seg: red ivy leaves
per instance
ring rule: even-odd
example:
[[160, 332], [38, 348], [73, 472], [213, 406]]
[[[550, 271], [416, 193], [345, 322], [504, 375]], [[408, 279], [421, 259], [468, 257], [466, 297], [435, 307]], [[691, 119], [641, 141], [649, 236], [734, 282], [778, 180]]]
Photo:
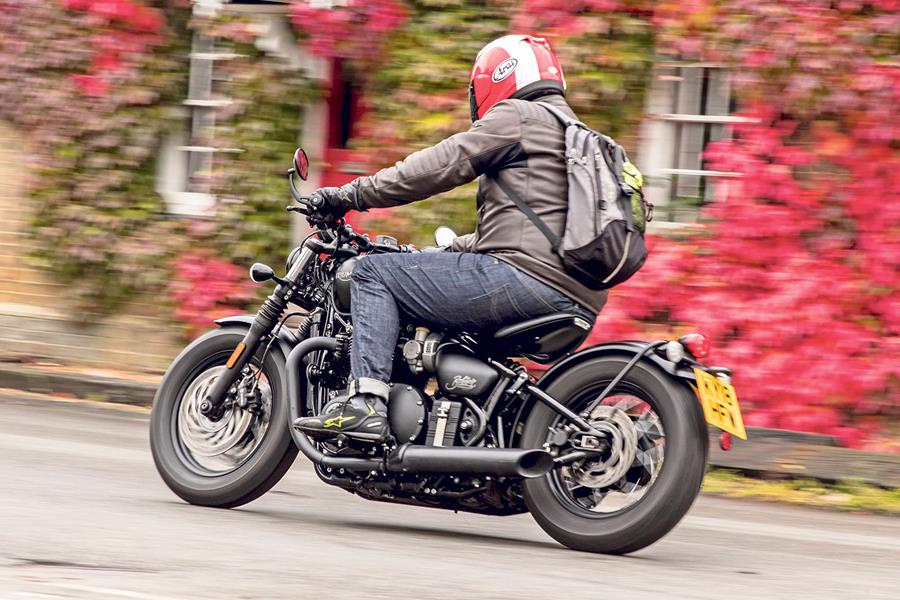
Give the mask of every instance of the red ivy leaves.
[[896, 145], [900, 126], [888, 112], [900, 102], [900, 71], [886, 64], [900, 33], [900, 13], [886, 10], [892, 2], [837, 4], [793, 0], [779, 3], [726, 0], [719, 2], [663, 3], [658, 13], [661, 36], [672, 50], [685, 52], [684, 38], [695, 38], [692, 58], [721, 59], [730, 66], [742, 113], [750, 121], [734, 126], [732, 138], [710, 145], [705, 154], [710, 169], [742, 173], [707, 211], [710, 235], [690, 241], [696, 249], [679, 268], [692, 295], [691, 302], [669, 306], [671, 321], [678, 324], [694, 323], [711, 331], [716, 361], [735, 366], [737, 387], [748, 407], [747, 423], [830, 433], [852, 446], [877, 445], [878, 427], [897, 416], [900, 375], [900, 160]]
[[110, 89], [110, 82], [117, 76], [128, 71], [132, 65], [128, 55], [139, 55], [147, 51], [148, 47], [160, 43], [165, 21], [161, 12], [133, 0], [60, 0], [63, 6], [69, 10], [85, 12], [97, 19], [98, 25], [102, 25], [90, 41], [95, 54], [87, 73], [70, 75], [70, 79], [86, 96], [99, 98], [107, 95]]
[[[649, 262], [635, 279], [614, 290], [599, 320], [591, 342], [630, 337], [666, 337], [697, 329], [710, 336], [714, 362], [733, 366], [749, 424], [831, 433], [850, 446], [878, 446], [878, 427], [896, 417], [900, 408], [900, 157], [900, 122], [894, 114], [900, 101], [900, 71], [896, 66], [896, 49], [900, 39], [900, 5], [897, 1], [828, 3], [806, 0], [679, 0], [654, 3], [650, 20], [655, 26], [660, 51], [685, 59], [724, 63], [729, 69], [740, 112], [749, 121], [732, 126], [732, 137], [706, 148], [707, 169], [742, 173], [742, 178], [721, 180], [715, 201], [704, 213], [712, 221], [700, 232], [678, 239], [654, 238]], [[515, 22], [540, 25], [549, 33], [573, 40], [589, 13], [603, 11], [589, 1], [525, 0]], [[647, 2], [609, 2], [608, 10], [648, 10]]]
[[246, 271], [229, 262], [195, 253], [185, 253], [177, 258], [170, 290], [171, 296], [176, 305], [175, 317], [186, 324], [192, 337], [209, 328], [210, 322], [223, 317], [241, 313], [245, 305], [252, 300], [253, 295], [247, 284]]
[[62, 0], [62, 4], [68, 9], [86, 11], [108, 22], [118, 22], [135, 31], [150, 33], [157, 33], [161, 30], [164, 21], [160, 13], [153, 9], [131, 0]]
[[354, 0], [329, 8], [314, 7], [311, 2], [301, 0], [292, 3], [292, 21], [298, 30], [308, 37], [308, 46], [311, 52], [320, 56], [348, 59], [368, 64], [378, 62], [382, 42], [389, 33], [403, 24], [406, 18], [406, 10], [402, 3], [397, 0]]

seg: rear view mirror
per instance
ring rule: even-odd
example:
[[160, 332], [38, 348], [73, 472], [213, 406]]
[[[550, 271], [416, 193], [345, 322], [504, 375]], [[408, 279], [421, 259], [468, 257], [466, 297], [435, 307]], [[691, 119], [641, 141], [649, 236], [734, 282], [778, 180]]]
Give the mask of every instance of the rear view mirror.
[[293, 157], [293, 166], [295, 171], [300, 178], [305, 181], [308, 177], [309, 161], [308, 156], [302, 148], [297, 148]]

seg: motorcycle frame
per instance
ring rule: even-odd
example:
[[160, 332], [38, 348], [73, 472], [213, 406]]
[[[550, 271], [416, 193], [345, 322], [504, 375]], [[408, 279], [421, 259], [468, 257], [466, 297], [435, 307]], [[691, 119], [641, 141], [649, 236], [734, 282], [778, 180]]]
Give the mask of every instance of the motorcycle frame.
[[[357, 471], [385, 470], [384, 460], [340, 457], [325, 455], [307, 437], [290, 426], [293, 420], [308, 413], [309, 395], [318, 387], [309, 385], [302, 365], [305, 357], [315, 351], [335, 351], [340, 343], [335, 337], [312, 337], [301, 341], [289, 330], [278, 325], [289, 304], [298, 292], [301, 280], [311, 263], [323, 252], [339, 256], [357, 255], [335, 244], [309, 238], [302, 244], [300, 254], [255, 315], [246, 315], [221, 319], [215, 323], [221, 326], [240, 326], [246, 329], [245, 337], [237, 347], [226, 365], [226, 370], [215, 382], [201, 406], [201, 411], [211, 416], [218, 414], [229, 393], [236, 391], [235, 383], [264, 342], [278, 329], [275, 341], [287, 360], [289, 419], [287, 425], [298, 448], [313, 462], [327, 467]], [[536, 403], [540, 402], [572, 423], [582, 432], [605, 438], [606, 432], [594, 428], [583, 418], [545, 392], [551, 383], [571, 368], [598, 357], [617, 354], [628, 358], [628, 362], [598, 397], [598, 402], [605, 398], [631, 369], [642, 360], [648, 360], [675, 378], [683, 380], [696, 380], [693, 371], [665, 359], [655, 351], [667, 342], [663, 340], [653, 342], [625, 341], [598, 345], [572, 354], [557, 362], [535, 383], [526, 372], [514, 370], [495, 357], [486, 360], [501, 376], [485, 402], [483, 410], [488, 426], [497, 421], [496, 435], [504, 447], [516, 447], [519, 425], [524, 423]], [[330, 304], [317, 320], [316, 328], [319, 333], [330, 332], [338, 316]], [[520, 403], [512, 421], [504, 425], [501, 416], [515, 401]]]

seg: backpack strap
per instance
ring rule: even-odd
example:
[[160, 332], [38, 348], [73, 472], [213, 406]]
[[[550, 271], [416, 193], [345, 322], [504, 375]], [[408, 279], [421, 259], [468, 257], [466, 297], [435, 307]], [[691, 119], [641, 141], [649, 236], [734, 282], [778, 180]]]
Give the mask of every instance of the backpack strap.
[[[519, 197], [517, 193], [498, 177], [496, 173], [492, 173], [487, 176], [492, 178], [516, 206], [541, 232], [547, 239], [550, 243], [553, 252], [558, 255], [562, 255], [561, 247], [563, 242], [558, 236], [554, 234], [542, 219]], [[583, 123], [566, 115], [562, 110], [548, 103], [540, 102], [533, 102], [548, 110], [564, 127], [568, 127], [572, 125], [586, 127]]]
[[516, 206], [541, 232], [551, 244], [552, 251], [556, 254], [561, 254], [560, 250], [561, 246], [561, 239], [553, 233], [543, 220], [528, 206], [514, 190], [495, 173], [487, 175], [494, 180], [502, 190]]
[[587, 128], [582, 122], [567, 115], [567, 114], [557, 107], [545, 102], [533, 102], [536, 104], [546, 109], [558, 119], [565, 128], [573, 125]]

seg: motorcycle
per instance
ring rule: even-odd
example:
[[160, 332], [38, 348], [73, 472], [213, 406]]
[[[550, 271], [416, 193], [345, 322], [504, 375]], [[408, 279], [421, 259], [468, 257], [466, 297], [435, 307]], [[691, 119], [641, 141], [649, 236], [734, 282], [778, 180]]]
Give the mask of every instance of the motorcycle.
[[[384, 235], [371, 240], [342, 220], [322, 214], [314, 199], [300, 194], [296, 178], [306, 179], [309, 161], [303, 149], [297, 149], [289, 175], [290, 193], [297, 204], [287, 208], [305, 215], [313, 231], [288, 257], [284, 277], [258, 262], [249, 269], [253, 282], [275, 282], [275, 289], [255, 314], [225, 318], [183, 350], [166, 372], [153, 404], [150, 433], [152, 454], [160, 475], [173, 492], [191, 504], [223, 508], [240, 506], [260, 497], [279, 481], [302, 451], [322, 481], [370, 500], [495, 515], [530, 513], [550, 536], [572, 549], [617, 554], [633, 552], [660, 539], [682, 519], [699, 493], [708, 454], [708, 423], [744, 436], [740, 415], [728, 368], [704, 366], [706, 338], [696, 333], [675, 340], [610, 342], [576, 351], [588, 336], [590, 324], [575, 314], [552, 314], [487, 332], [436, 330], [423, 323], [406, 322], [396, 347], [388, 411], [391, 435], [383, 445], [365, 444], [343, 436], [317, 442], [291, 427], [297, 417], [319, 414], [327, 403], [343, 398], [347, 385], [352, 334], [350, 282], [354, 266], [363, 254], [418, 251]], [[537, 379], [524, 367], [526, 361], [551, 366]], [[436, 245], [446, 245], [454, 235], [448, 228], [438, 228]], [[298, 326], [287, 325], [291, 316], [303, 317]]]

